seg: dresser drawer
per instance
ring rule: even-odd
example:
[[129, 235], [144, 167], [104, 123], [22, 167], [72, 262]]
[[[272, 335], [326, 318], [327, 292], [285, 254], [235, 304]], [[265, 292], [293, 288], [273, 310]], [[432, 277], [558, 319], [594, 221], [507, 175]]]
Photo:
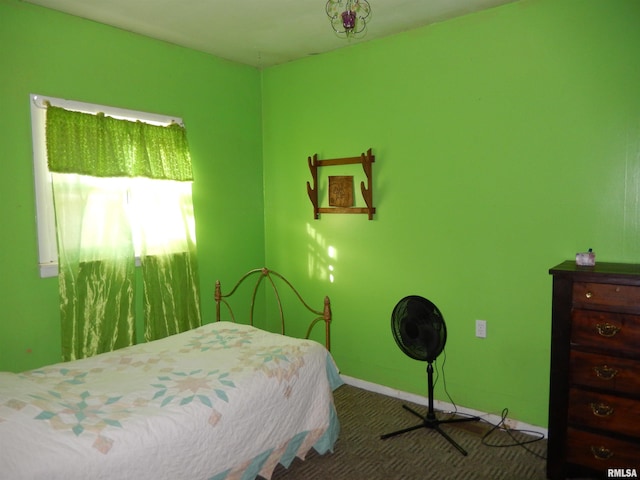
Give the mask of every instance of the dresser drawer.
[[599, 354], [586, 353], [572, 349], [570, 353], [570, 380], [571, 384], [602, 389], [614, 393], [623, 393], [640, 396], [640, 361]]
[[591, 305], [598, 306], [625, 307], [636, 307], [640, 308], [640, 286], [636, 286], [596, 283], [575, 282], [573, 285], [573, 299], [574, 305], [587, 306]]
[[590, 392], [574, 388], [569, 390], [569, 402], [570, 406], [568, 417], [569, 423], [575, 426], [579, 426], [598, 429], [620, 434], [640, 437], [640, 401], [606, 394]]
[[636, 315], [596, 311], [592, 310], [574, 309], [572, 313], [571, 344], [592, 347], [609, 351], [625, 352], [640, 357], [640, 316]]
[[583, 465], [601, 472], [608, 468], [638, 468], [640, 461], [640, 443], [626, 441], [582, 431], [577, 429], [569, 428], [567, 432], [567, 461], [574, 464]]

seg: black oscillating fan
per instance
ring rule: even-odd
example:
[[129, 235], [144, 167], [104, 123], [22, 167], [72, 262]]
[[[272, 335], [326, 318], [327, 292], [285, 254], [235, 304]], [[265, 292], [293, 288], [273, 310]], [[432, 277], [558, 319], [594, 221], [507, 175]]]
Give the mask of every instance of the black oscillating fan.
[[397, 344], [404, 353], [414, 359], [427, 362], [428, 392], [428, 414], [424, 416], [405, 405], [402, 407], [423, 420], [420, 424], [381, 436], [382, 440], [421, 428], [430, 428], [436, 430], [465, 456], [467, 452], [440, 428], [440, 424], [478, 421], [479, 417], [470, 417], [438, 420], [435, 414], [433, 393], [434, 389], [433, 374], [433, 362], [444, 348], [447, 337], [446, 327], [443, 316], [437, 307], [427, 299], [420, 296], [413, 295], [406, 297], [399, 301], [392, 312], [391, 321], [392, 333]]

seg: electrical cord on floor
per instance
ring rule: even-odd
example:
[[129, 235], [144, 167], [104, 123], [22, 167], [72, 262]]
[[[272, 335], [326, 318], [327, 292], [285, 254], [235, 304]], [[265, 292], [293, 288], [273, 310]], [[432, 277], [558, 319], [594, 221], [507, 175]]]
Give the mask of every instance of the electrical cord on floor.
[[[546, 457], [535, 452], [527, 447], [526, 445], [534, 443], [543, 440], [544, 436], [542, 433], [534, 431], [521, 429], [512, 429], [507, 426], [506, 421], [508, 413], [508, 409], [504, 408], [501, 415], [501, 419], [499, 423], [494, 425], [483, 419], [481, 420], [494, 426], [482, 437], [482, 444], [489, 447], [501, 448], [519, 446], [523, 448], [535, 456], [542, 459], [546, 459]], [[505, 431], [513, 441], [513, 443], [507, 444], [494, 444], [488, 443], [487, 438], [497, 430]], [[516, 439], [512, 432], [521, 433], [535, 437], [524, 441]]]
[[[537, 453], [526, 446], [542, 440], [545, 438], [543, 434], [535, 431], [520, 429], [510, 429], [506, 423], [508, 412], [508, 408], [504, 408], [501, 414], [501, 419], [498, 424], [494, 424], [485, 419], [480, 418], [481, 422], [491, 425], [490, 430], [485, 433], [481, 439], [481, 443], [486, 446], [494, 448], [502, 448], [519, 446], [538, 458], [546, 460], [546, 456]], [[436, 375], [434, 386], [436, 385], [440, 376], [440, 369], [442, 370], [443, 388], [446, 395], [453, 407], [453, 411], [443, 412], [452, 415], [475, 417], [475, 416], [459, 412], [456, 404], [453, 400], [447, 389], [444, 368], [446, 361], [446, 350], [443, 348], [443, 360], [439, 370], [436, 360], [436, 366], [435, 371]], [[496, 444], [488, 443], [487, 439], [498, 430], [506, 432], [513, 441], [513, 443], [505, 444]], [[533, 436], [533, 439], [522, 441], [515, 438], [514, 432]]]

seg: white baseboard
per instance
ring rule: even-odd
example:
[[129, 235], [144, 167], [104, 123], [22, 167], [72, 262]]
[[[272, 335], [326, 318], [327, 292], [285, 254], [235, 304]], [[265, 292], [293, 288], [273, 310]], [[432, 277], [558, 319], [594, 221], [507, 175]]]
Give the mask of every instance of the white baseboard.
[[[428, 406], [428, 398], [426, 397], [394, 389], [381, 385], [344, 375], [340, 375], [344, 383], [359, 388], [399, 399], [421, 405]], [[502, 420], [501, 415], [492, 414], [454, 405], [444, 402], [438, 400], [434, 400], [434, 408], [439, 411], [448, 412], [456, 411], [462, 414], [480, 417], [484, 420], [494, 425], [499, 424]], [[528, 424], [515, 420], [507, 418], [504, 422], [509, 429], [514, 430], [523, 430], [531, 432], [535, 432], [543, 435], [547, 439], [547, 429], [543, 427]]]

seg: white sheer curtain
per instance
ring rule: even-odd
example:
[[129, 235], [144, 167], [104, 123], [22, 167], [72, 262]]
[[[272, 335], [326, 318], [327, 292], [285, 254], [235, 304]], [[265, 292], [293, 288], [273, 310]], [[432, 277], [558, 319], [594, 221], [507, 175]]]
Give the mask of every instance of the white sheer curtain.
[[135, 342], [135, 319], [133, 302], [135, 278], [134, 248], [127, 210], [127, 186], [113, 179], [92, 177], [83, 175], [52, 173], [59, 257], [60, 304], [62, 324], [62, 343], [63, 359], [70, 360], [86, 357], [130, 345]]
[[133, 179], [129, 198], [135, 242], [139, 247], [144, 283], [144, 301], [146, 314], [156, 321], [145, 323], [145, 340], [151, 340], [160, 338], [199, 326], [201, 317], [199, 305], [194, 299], [199, 299], [199, 286], [195, 280], [198, 276], [194, 253], [196, 249], [195, 226], [192, 198], [192, 183], [142, 178]]

